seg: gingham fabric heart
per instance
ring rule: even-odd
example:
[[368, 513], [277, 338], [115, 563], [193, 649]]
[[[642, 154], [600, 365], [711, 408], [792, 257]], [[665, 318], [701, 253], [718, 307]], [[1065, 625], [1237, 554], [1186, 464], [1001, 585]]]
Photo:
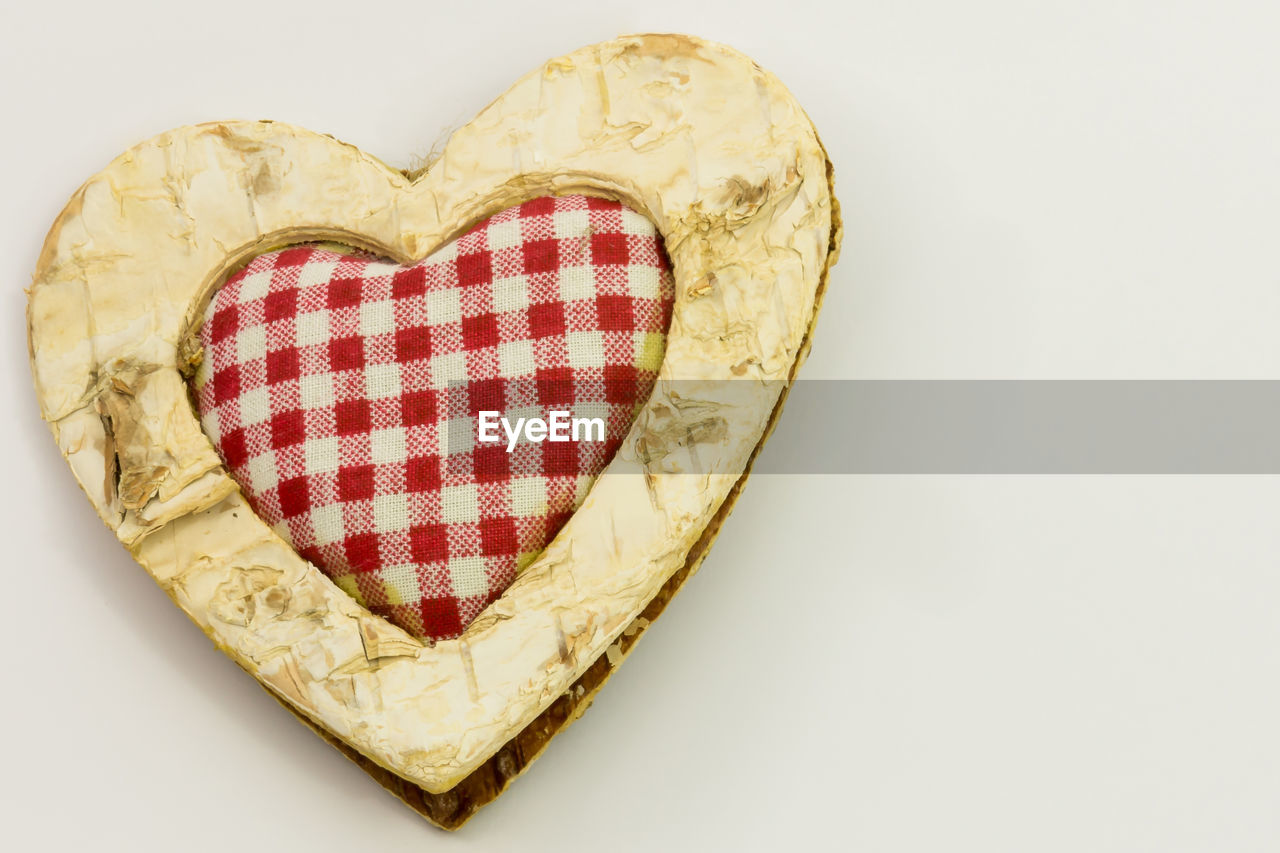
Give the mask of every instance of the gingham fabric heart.
[[[660, 363], [675, 293], [658, 236], [650, 221], [614, 202], [573, 196], [538, 199], [499, 213], [421, 262], [406, 266], [319, 247], [290, 248], [257, 257], [214, 294], [199, 335], [204, 353], [195, 381], [202, 424], [257, 513], [354, 598], [414, 634], [431, 640], [456, 636], [538, 554], [572, 513], [625, 436], [638, 405], [647, 398]], [[552, 409], [605, 420], [605, 440], [506, 444], [477, 442], [477, 414], [497, 410], [507, 417], [547, 417]]]

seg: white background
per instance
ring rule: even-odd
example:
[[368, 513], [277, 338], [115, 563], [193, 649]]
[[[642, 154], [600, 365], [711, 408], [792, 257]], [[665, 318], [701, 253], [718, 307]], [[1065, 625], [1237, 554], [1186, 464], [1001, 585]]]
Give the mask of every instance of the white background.
[[294, 721], [193, 628], [93, 516], [38, 419], [26, 365], [23, 297], [44, 233], [75, 187], [127, 147], [174, 126], [220, 118], [277, 118], [329, 133], [403, 166], [546, 58], [628, 31], [687, 31], [737, 46], [779, 75], [811, 114], [834, 160], [847, 233], [805, 376], [831, 378], [1280, 378], [1280, 8], [1271, 0], [785, 2], [479, 3], [148, 3], [109, 1], [8, 5], [0, 19], [4, 271], [0, 438], [8, 456], [2, 509], [6, 572], [0, 712], [0, 846], [10, 850], [505, 850], [1270, 851], [1280, 848], [1280, 483], [1269, 477], [760, 477], [752, 482], [709, 559], [590, 710], [501, 798], [453, 837], [432, 829]]

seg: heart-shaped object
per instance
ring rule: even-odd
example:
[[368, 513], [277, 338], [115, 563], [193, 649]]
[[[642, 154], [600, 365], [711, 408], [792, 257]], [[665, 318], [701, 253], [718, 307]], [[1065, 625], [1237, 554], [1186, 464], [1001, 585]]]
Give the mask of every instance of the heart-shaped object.
[[[808, 347], [819, 298], [838, 249], [840, 232], [829, 163], [808, 117], [777, 79], [729, 48], [683, 36], [634, 36], [596, 45], [556, 59], [522, 79], [452, 137], [439, 158], [422, 174], [407, 175], [329, 137], [272, 122], [226, 122], [178, 129], [131, 149], [82, 186], [55, 222], [39, 259], [27, 311], [36, 395], [62, 453], [100, 516], [139, 562], [221, 649], [311, 727], [431, 821], [453, 829], [499, 794], [587, 704], [704, 556], [743, 484]], [[671, 261], [675, 299], [659, 376], [621, 446], [565, 526], [508, 588], [454, 639], [428, 644], [365, 609], [280, 537], [245, 501], [195, 415], [185, 379], [200, 360], [199, 327], [213, 290], [249, 260], [277, 247], [327, 239], [405, 264], [419, 261], [493, 214], [539, 197], [573, 194], [615, 199], [654, 223]]]
[[[536, 199], [495, 215], [421, 262], [403, 267], [361, 255], [305, 246], [259, 255], [214, 294], [199, 331], [203, 355], [196, 378], [200, 420], [259, 516], [359, 602], [414, 635], [435, 640], [455, 637], [536, 556], [565, 522], [626, 435], [637, 406], [648, 397], [659, 367], [673, 296], [671, 277], [653, 224], [614, 201], [580, 196]], [[476, 443], [482, 410], [516, 421], [553, 411], [600, 421], [599, 435], [561, 441]]]

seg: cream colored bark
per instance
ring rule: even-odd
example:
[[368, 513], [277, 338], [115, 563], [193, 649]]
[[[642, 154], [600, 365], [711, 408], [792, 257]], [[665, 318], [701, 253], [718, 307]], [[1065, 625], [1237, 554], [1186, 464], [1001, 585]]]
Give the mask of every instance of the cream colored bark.
[[[30, 348], [39, 402], [63, 453], [97, 511], [137, 559], [221, 648], [309, 722], [382, 769], [436, 795], [454, 788], [532, 722], [609, 650], [685, 563], [709, 525], [718, 526], [727, 499], [773, 420], [780, 394], [803, 356], [821, 287], [839, 242], [827, 158], [807, 117], [777, 80], [731, 49], [685, 36], [637, 36], [596, 45], [554, 60], [527, 76], [453, 136], [439, 159], [414, 180], [329, 137], [273, 122], [226, 122], [183, 128], [152, 139], [118, 158], [77, 192], [49, 233], [29, 298]], [[578, 192], [614, 197], [652, 218], [673, 262], [677, 297], [660, 378], [627, 439], [573, 518], [539, 558], [457, 639], [428, 646], [361, 608], [252, 513], [198, 425], [182, 377], [195, 358], [194, 327], [212, 291], [237, 265], [271, 247], [312, 239], [343, 241], [404, 261], [421, 258], [490, 214], [533, 197]]]

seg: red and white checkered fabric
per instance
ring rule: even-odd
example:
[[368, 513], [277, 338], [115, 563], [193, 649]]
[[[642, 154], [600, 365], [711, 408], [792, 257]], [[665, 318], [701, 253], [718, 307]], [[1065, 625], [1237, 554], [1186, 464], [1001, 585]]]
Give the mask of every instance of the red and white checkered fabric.
[[[571, 514], [625, 436], [638, 405], [647, 398], [661, 360], [675, 292], [657, 232], [646, 218], [614, 202], [572, 196], [537, 199], [498, 214], [419, 263], [407, 266], [317, 247], [290, 248], [259, 256], [215, 293], [199, 335], [205, 353], [195, 381], [201, 422], [257, 513], [356, 600], [417, 636], [435, 639], [456, 636], [541, 551]], [[547, 417], [552, 409], [606, 420], [606, 441], [522, 442], [509, 454], [505, 442], [477, 442], [477, 412], [495, 410], [507, 417]]]

